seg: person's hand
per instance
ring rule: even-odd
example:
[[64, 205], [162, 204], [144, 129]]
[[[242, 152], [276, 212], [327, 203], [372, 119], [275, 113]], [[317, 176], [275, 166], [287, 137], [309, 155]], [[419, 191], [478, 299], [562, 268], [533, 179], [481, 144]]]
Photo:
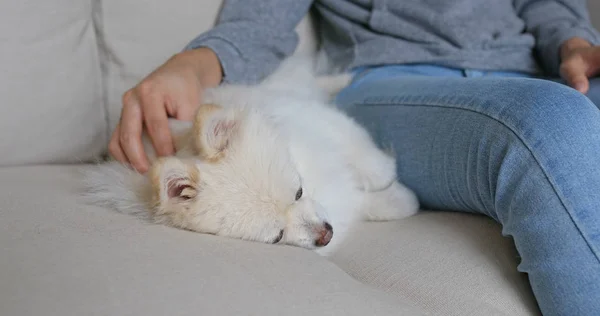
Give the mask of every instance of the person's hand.
[[123, 104], [120, 121], [113, 132], [108, 148], [112, 157], [120, 162], [132, 165], [138, 172], [145, 173], [149, 167], [149, 162], [142, 143], [142, 130], [145, 128], [158, 156], [172, 155], [174, 151], [173, 140], [169, 129], [168, 118], [172, 117], [179, 120], [192, 120], [196, 109], [199, 105], [203, 88], [215, 86], [221, 81], [222, 72], [219, 60], [212, 50], [204, 48], [187, 51], [175, 55], [154, 71], [133, 88], [124, 93], [122, 100]]
[[580, 38], [571, 38], [562, 44], [560, 53], [561, 57], [560, 74], [562, 78], [566, 81], [568, 85], [584, 94], [588, 92], [589, 88], [589, 78], [600, 73], [600, 46], [593, 46], [588, 42]]

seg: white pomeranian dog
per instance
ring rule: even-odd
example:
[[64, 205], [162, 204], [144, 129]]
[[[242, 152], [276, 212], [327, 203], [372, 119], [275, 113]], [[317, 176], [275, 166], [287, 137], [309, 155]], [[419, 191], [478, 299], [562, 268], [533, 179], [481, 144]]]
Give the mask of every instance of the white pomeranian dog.
[[350, 76], [316, 77], [309, 62], [296, 58], [285, 61], [276, 72], [256, 86], [224, 85], [204, 92], [204, 103], [200, 106], [193, 122], [170, 121], [176, 144], [176, 156], [156, 158], [149, 139], [145, 136], [145, 148], [151, 157], [152, 167], [144, 176], [114, 161], [101, 164], [85, 170], [85, 195], [92, 203], [110, 207], [121, 212], [143, 216], [153, 222], [196, 232], [266, 243], [291, 245], [315, 250], [322, 255], [327, 255], [340, 246], [357, 223], [368, 220], [376, 221], [395, 220], [412, 215], [419, 210], [418, 200], [412, 191], [397, 181], [395, 158], [379, 148], [364, 129], [330, 103], [329, 94], [348, 83]]

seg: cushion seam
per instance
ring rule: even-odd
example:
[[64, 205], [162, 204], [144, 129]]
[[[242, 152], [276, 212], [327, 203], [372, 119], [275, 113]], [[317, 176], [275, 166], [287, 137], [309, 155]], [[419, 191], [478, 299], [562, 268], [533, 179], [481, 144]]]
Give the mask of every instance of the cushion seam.
[[[109, 106], [108, 87], [109, 67], [108, 62], [110, 58], [107, 50], [106, 49], [106, 43], [103, 41], [104, 25], [103, 21], [104, 17], [102, 4], [102, 0], [92, 0], [92, 19], [94, 27], [97, 53], [98, 57], [98, 64], [100, 71], [101, 90], [102, 98], [102, 105], [105, 123], [104, 138], [104, 143], [107, 144], [111, 137], [110, 125], [110, 115]], [[101, 151], [106, 155], [106, 148]]]

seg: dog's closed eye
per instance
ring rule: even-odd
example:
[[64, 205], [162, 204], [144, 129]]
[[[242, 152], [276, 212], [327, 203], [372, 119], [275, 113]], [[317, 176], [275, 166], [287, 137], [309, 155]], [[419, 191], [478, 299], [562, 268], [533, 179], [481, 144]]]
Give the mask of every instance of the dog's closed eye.
[[278, 237], [275, 238], [272, 243], [275, 244], [281, 241], [284, 235], [284, 230], [282, 229], [279, 234]]
[[303, 194], [303, 190], [301, 186], [296, 193], [295, 200], [297, 201], [301, 198]]

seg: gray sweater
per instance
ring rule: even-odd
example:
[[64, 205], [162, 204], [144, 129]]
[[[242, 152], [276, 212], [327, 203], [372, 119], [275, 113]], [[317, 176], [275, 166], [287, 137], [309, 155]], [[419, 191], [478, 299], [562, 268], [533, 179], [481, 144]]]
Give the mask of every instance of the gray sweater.
[[224, 71], [224, 83], [254, 83], [274, 71], [282, 60], [293, 53], [298, 43], [298, 36], [294, 29], [313, 5], [317, 17], [321, 46], [329, 60], [336, 69], [347, 70], [360, 66], [414, 63], [428, 63], [454, 67], [488, 70], [508, 70], [539, 74], [545, 70], [546, 74], [557, 75], [560, 62], [559, 49], [562, 42], [574, 36], [583, 38], [595, 45], [600, 44], [600, 34], [592, 27], [587, 11], [586, 0], [333, 0], [226, 0], [215, 27], [192, 40], [185, 48], [209, 47], [217, 53]]

